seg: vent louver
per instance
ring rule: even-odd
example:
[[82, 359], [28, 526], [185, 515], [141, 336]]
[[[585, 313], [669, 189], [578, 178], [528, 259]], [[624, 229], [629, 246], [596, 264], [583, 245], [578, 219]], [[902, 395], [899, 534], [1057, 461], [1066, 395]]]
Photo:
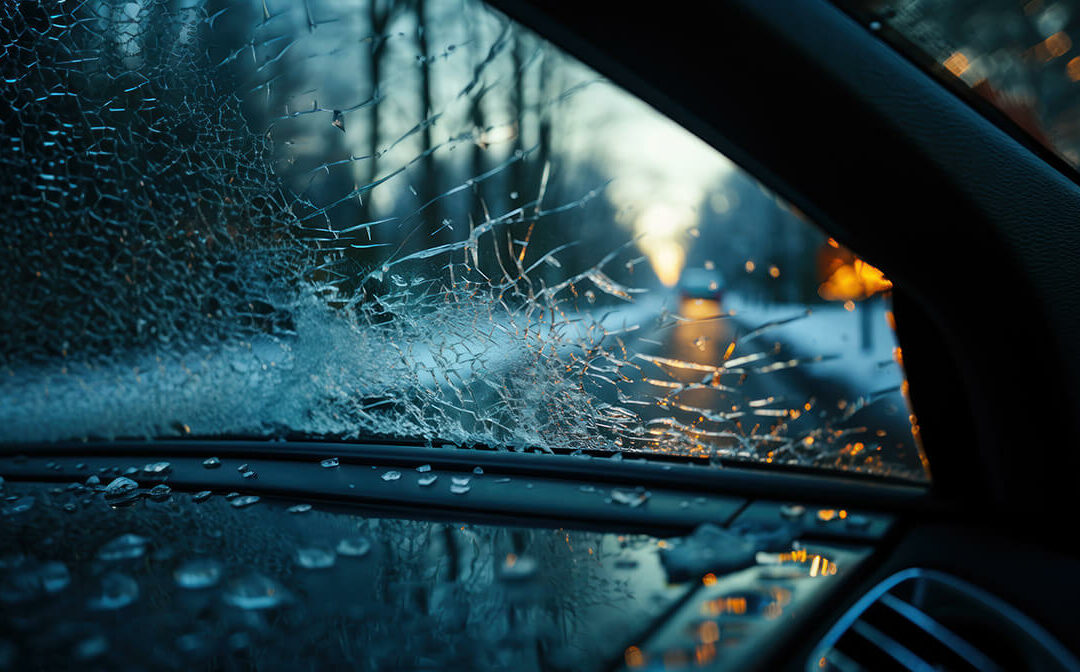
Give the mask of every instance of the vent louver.
[[946, 574], [932, 570], [910, 569], [890, 577], [858, 601], [827, 634], [807, 664], [807, 670], [832, 670], [843, 672], [898, 670], [920, 672], [992, 672], [1018, 670], [1080, 670], [1080, 665], [1070, 652], [1038, 625], [1009, 605], [979, 588]]

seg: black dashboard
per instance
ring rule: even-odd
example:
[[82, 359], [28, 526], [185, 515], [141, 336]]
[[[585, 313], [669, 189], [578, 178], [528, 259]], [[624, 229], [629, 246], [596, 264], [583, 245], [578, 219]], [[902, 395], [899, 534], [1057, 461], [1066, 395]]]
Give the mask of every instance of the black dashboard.
[[[53, 450], [51, 454], [6, 454], [0, 461], [3, 484], [2, 584], [4, 669], [108, 669], [137, 663], [159, 668], [214, 669], [558, 669], [1077, 669], [1076, 659], [1062, 643], [1076, 642], [1080, 623], [1065, 606], [1070, 597], [1061, 587], [1075, 566], [1073, 559], [1006, 541], [996, 532], [950, 521], [951, 513], [929, 507], [919, 487], [818, 478], [812, 488], [801, 474], [765, 473], [779, 497], [752, 496], [755, 474], [733, 467], [717, 470], [732, 486], [703, 489], [691, 478], [693, 465], [407, 446], [268, 443], [257, 457], [254, 442], [172, 442], [169, 458], [136, 442]], [[1032, 552], [1041, 553], [1044, 572], [1027, 572]]]

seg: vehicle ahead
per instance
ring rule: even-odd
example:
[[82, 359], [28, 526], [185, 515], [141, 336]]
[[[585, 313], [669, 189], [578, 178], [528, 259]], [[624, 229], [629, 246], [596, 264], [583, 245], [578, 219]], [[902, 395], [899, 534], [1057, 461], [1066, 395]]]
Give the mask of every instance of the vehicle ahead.
[[679, 281], [679, 290], [683, 300], [692, 299], [708, 300], [720, 303], [723, 298], [725, 287], [723, 277], [717, 270], [701, 267], [703, 268], [688, 268], [684, 270]]
[[[1047, 448], [1073, 439], [1078, 355], [1068, 346], [1080, 299], [1066, 269], [1074, 268], [1080, 195], [1069, 168], [1008, 126], [997, 126], [885, 44], [895, 13], [846, 14], [825, 2], [729, 1], [696, 18], [595, 0], [582, 9], [499, 1], [501, 13], [474, 2], [174, 2], [120, 4], [21, 3], [0, 14], [6, 92], [0, 129], [10, 151], [0, 155], [9, 290], [0, 300], [0, 669], [155, 667], [225, 669], [1075, 669], [1080, 626], [1071, 603], [1078, 561], [1062, 536], [1076, 455]], [[1030, 366], [1001, 362], [1016, 349], [1022, 333]], [[776, 191], [764, 187], [711, 147], [718, 147]], [[642, 103], [643, 99], [704, 139], [707, 145]], [[1033, 7], [1033, 22], [1060, 27]]]

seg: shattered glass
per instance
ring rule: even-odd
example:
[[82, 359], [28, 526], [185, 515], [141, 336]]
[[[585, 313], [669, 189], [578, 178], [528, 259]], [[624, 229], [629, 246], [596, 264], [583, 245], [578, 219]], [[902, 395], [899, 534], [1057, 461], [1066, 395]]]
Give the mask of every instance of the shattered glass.
[[125, 437], [302, 435], [347, 438], [381, 437], [556, 452], [662, 453], [848, 470], [926, 480], [889, 308], [889, 281], [708, 146], [544, 40], [474, 0], [245, 0], [38, 1], [5, 4], [1, 11], [0, 193], [6, 214], [0, 260], [8, 287], [0, 295], [0, 442], [24, 442]]

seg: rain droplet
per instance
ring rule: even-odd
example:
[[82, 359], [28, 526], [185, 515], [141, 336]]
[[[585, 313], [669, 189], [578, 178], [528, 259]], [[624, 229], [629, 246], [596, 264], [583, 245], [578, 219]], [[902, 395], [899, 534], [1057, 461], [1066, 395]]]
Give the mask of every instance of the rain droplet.
[[99, 634], [90, 637], [79, 642], [74, 649], [74, 654], [77, 659], [84, 660], [89, 660], [102, 656], [108, 649], [108, 641], [104, 636]]
[[338, 467], [340, 463], [339, 458], [335, 457], [331, 457], [321, 461], [320, 464], [323, 468], [334, 468]]
[[331, 125], [339, 129], [343, 132], [345, 132], [345, 127], [343, 115], [340, 110], [334, 110]]
[[85, 484], [87, 486], [96, 486], [100, 485], [101, 481], [100, 477], [96, 475], [91, 475], [86, 479]]
[[145, 554], [149, 539], [141, 536], [129, 533], [116, 538], [102, 546], [98, 553], [98, 559], [105, 561], [115, 561], [138, 558]]
[[226, 500], [230, 500], [234, 499], [239, 496], [239, 492], [230, 492], [225, 495]]
[[616, 489], [611, 490], [611, 500], [615, 503], [628, 506], [634, 508], [641, 506], [647, 501], [651, 493], [643, 488], [639, 487], [631, 491]]
[[596, 299], [596, 295], [594, 291], [590, 289], [585, 291], [584, 295], [587, 301], [591, 304], [595, 303]]
[[360, 536], [342, 539], [338, 544], [336, 550], [339, 555], [351, 557], [361, 557], [367, 554], [371, 548], [371, 541], [366, 537]]
[[187, 589], [201, 589], [214, 586], [220, 581], [222, 574], [222, 567], [220, 563], [210, 558], [197, 558], [186, 562], [175, 569], [173, 576], [178, 586]]
[[202, 466], [207, 469], [215, 469], [221, 467], [221, 460], [217, 457], [210, 457], [202, 461]]
[[386, 472], [381, 476], [382, 480], [389, 482], [398, 480], [401, 478], [401, 474], [399, 471], [391, 470]]
[[779, 512], [780, 516], [786, 519], [792, 520], [801, 518], [806, 513], [806, 509], [804, 506], [795, 504], [787, 504], [781, 506]]
[[260, 574], [252, 573], [233, 579], [227, 584], [223, 597], [225, 603], [247, 610], [253, 610], [273, 608], [283, 603], [287, 598], [287, 593], [281, 586], [274, 581]]
[[164, 484], [160, 484], [155, 486], [148, 491], [147, 496], [156, 501], [166, 501], [171, 495], [171, 490], [170, 486]]
[[432, 474], [429, 475], [421, 476], [418, 480], [418, 484], [425, 487], [434, 484], [439, 476]]
[[312, 505], [308, 503], [302, 503], [291, 506], [286, 511], [291, 514], [295, 514], [306, 513], [312, 510]]
[[508, 483], [512, 480], [508, 477], [499, 477], [501, 478], [497, 478], [492, 482], [497, 483]]
[[8, 504], [3, 507], [0, 511], [3, 515], [7, 516], [22, 513], [31, 509], [36, 501], [34, 497], [29, 496], [17, 497]]
[[149, 463], [143, 467], [143, 473], [150, 475], [163, 475], [169, 473], [171, 470], [171, 464], [168, 462], [158, 462], [154, 463]]
[[420, 466], [416, 467], [416, 471], [423, 473], [430, 472], [432, 468], [430, 464], [425, 464]]
[[127, 467], [123, 472], [123, 476], [131, 476], [139, 473], [139, 469], [136, 467]]
[[260, 500], [260, 496], [248, 495], [243, 496], [237, 496], [231, 500], [231, 505], [235, 508], [243, 508], [252, 505]]
[[307, 569], [323, 569], [332, 567], [335, 563], [336, 558], [333, 551], [325, 548], [317, 547], [309, 547], [307, 548], [298, 548], [296, 554], [296, 563], [300, 566]]
[[452, 484], [450, 487], [450, 492], [453, 494], [463, 495], [469, 492], [471, 488], [467, 485]]
[[241, 474], [242, 478], [248, 479], [252, 479], [257, 478], [256, 472], [252, 470], [248, 470]]
[[87, 604], [88, 608], [95, 610], [116, 610], [132, 604], [139, 597], [139, 587], [135, 580], [124, 574], [112, 572], [102, 576], [100, 587], [100, 593], [89, 600]]
[[0, 584], [0, 602], [11, 604], [24, 602], [38, 598], [44, 594], [50, 594], [60, 591], [70, 583], [70, 575], [67, 568], [63, 563], [53, 562], [38, 565], [35, 561], [25, 564], [6, 576]]
[[476, 466], [472, 471], [473, 474], [478, 475], [483, 475], [484, 471], [481, 466]]
[[207, 500], [212, 496], [212, 492], [209, 490], [205, 490], [196, 493], [192, 495], [192, 500], [197, 503], [203, 502]]
[[237, 467], [237, 471], [241, 473], [242, 473], [249, 470], [249, 464], [245, 463]]
[[67, 587], [70, 583], [70, 572], [65, 564], [57, 561], [43, 563], [37, 570], [39, 579], [42, 587], [46, 593], [55, 593]]
[[470, 477], [461, 477], [455, 476], [451, 478], [451, 480], [453, 485], [463, 486], [468, 485], [470, 481]]
[[137, 482], [129, 478], [121, 476], [110, 482], [105, 488], [104, 493], [106, 498], [122, 497], [130, 494], [137, 490], [138, 486]]

